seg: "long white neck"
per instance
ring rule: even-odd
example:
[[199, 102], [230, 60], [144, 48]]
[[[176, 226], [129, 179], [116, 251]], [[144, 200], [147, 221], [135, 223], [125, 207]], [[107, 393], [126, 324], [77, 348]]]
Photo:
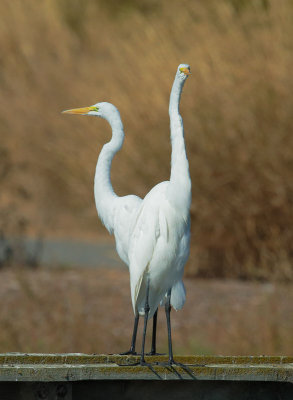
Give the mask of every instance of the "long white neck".
[[170, 117], [171, 139], [172, 150], [171, 159], [171, 164], [170, 187], [172, 191], [172, 196], [176, 201], [178, 206], [189, 209], [191, 200], [191, 183], [189, 171], [189, 165], [186, 153], [184, 138], [184, 131], [182, 118], [179, 112], [179, 104], [182, 91], [185, 80], [179, 79], [181, 78], [176, 74], [170, 96], [169, 113]]
[[94, 184], [94, 191], [96, 206], [99, 216], [103, 223], [111, 234], [113, 230], [113, 223], [114, 216], [113, 203], [118, 196], [115, 193], [112, 186], [110, 173], [111, 169], [112, 160], [114, 156], [122, 147], [124, 139], [123, 125], [118, 110], [117, 110], [104, 117], [109, 123], [112, 129], [112, 136], [111, 141], [105, 144], [102, 149], [97, 161]]

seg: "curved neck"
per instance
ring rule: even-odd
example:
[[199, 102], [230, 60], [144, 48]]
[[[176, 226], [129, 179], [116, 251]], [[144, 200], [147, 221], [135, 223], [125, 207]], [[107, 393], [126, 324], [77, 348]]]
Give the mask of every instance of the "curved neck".
[[179, 105], [182, 91], [185, 81], [180, 79], [177, 74], [176, 74], [174, 82], [171, 91], [169, 105], [169, 113], [172, 123], [172, 117], [173, 113], [177, 113], [179, 116]]
[[94, 192], [97, 211], [102, 221], [108, 230], [112, 233], [113, 227], [113, 202], [117, 196], [114, 191], [111, 182], [111, 166], [114, 155], [120, 150], [123, 144], [124, 138], [123, 124], [122, 124], [118, 110], [116, 112], [104, 117], [109, 123], [112, 129], [112, 137], [110, 141], [104, 145], [98, 158], [95, 175], [94, 188]]
[[186, 185], [191, 186], [190, 179], [189, 170], [189, 166], [187, 158], [186, 153], [184, 138], [184, 131], [182, 118], [179, 112], [179, 105], [182, 91], [185, 81], [181, 79], [176, 74], [171, 93], [170, 97], [169, 112], [170, 117], [171, 139], [172, 150], [171, 161], [171, 171], [170, 182], [174, 185], [179, 189], [184, 185], [185, 189]]

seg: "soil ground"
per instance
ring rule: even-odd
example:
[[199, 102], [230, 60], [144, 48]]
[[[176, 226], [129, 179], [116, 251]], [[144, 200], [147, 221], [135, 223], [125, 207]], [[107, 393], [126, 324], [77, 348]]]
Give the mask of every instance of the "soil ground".
[[[116, 269], [69, 269], [39, 269], [35, 270], [19, 269], [1, 270], [0, 278], [0, 299], [2, 306], [0, 310], [0, 351], [45, 352], [117, 353], [128, 349], [132, 332], [133, 314], [131, 306], [128, 271]], [[183, 310], [172, 313], [174, 350], [176, 354], [271, 355], [291, 355], [293, 346], [293, 295], [292, 284], [262, 283], [216, 280], [197, 280], [186, 278], [187, 300]], [[159, 312], [158, 329], [158, 351], [167, 351], [167, 341], [164, 311], [162, 307]], [[138, 350], [141, 342], [141, 325], [138, 340]], [[149, 329], [148, 346], [149, 346], [151, 329]]]

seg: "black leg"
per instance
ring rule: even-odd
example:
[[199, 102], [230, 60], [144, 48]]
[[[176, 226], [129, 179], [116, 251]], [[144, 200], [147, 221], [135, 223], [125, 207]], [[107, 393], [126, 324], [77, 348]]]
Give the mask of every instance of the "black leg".
[[[171, 306], [170, 302], [171, 298], [171, 290], [173, 289], [169, 289], [167, 295], [167, 300], [165, 304], [165, 310], [167, 323], [168, 337], [168, 341], [169, 359], [167, 363], [165, 362], [159, 362], [155, 363], [158, 365], [162, 365], [167, 367], [171, 367], [175, 374], [181, 379], [183, 379], [173, 366], [175, 365], [181, 367], [187, 374], [193, 378], [194, 378], [192, 371], [186, 365], [181, 363], [174, 360], [173, 355], [172, 343], [171, 330], [171, 321], [170, 316], [171, 310]], [[196, 364], [193, 366], [205, 366], [203, 365], [196, 365]]]
[[156, 363], [159, 365], [170, 366], [174, 365], [181, 365], [181, 364], [174, 361], [173, 354], [172, 344], [171, 329], [171, 319], [170, 321], [171, 306], [170, 302], [171, 296], [171, 289], [169, 289], [167, 293], [167, 299], [165, 305], [165, 309], [167, 325], [168, 339], [168, 343], [169, 359], [167, 363], [165, 362], [160, 362]]
[[171, 332], [171, 322], [170, 317], [171, 307], [170, 303], [171, 293], [171, 288], [168, 292], [167, 296], [167, 300], [165, 304], [165, 310], [167, 323], [168, 337], [168, 341], [169, 359], [169, 363], [171, 366], [174, 362], [173, 355], [172, 343]]
[[153, 317], [153, 322], [152, 339], [151, 349], [150, 353], [147, 354], [149, 355], [156, 355], [156, 335], [157, 323], [157, 319], [158, 309], [157, 309]]
[[149, 302], [149, 289], [150, 285], [149, 276], [147, 276], [147, 282], [146, 295], [144, 311], [145, 312], [144, 321], [144, 325], [142, 342], [141, 357], [139, 362], [132, 363], [128, 364], [119, 364], [117, 365], [124, 366], [133, 366], [138, 365], [147, 366], [160, 380], [161, 378], [153, 368], [151, 364], [146, 362], [145, 359], [145, 343], [147, 327], [148, 317], [150, 309]]
[[121, 355], [135, 355], [137, 354], [135, 350], [136, 342], [137, 332], [139, 319], [139, 315], [138, 312], [135, 316], [133, 332], [132, 337], [130, 350], [122, 353], [119, 354]]
[[[142, 343], [141, 357], [139, 362], [132, 363], [128, 364], [119, 364], [117, 365], [126, 366], [134, 366], [139, 364], [145, 366], [149, 366], [147, 367], [152, 368], [150, 364], [148, 364], [145, 360], [145, 352], [144, 354], [145, 347], [145, 343], [147, 327], [148, 317], [150, 308], [149, 305], [149, 288], [150, 284], [149, 281], [149, 277], [147, 277], [147, 282], [146, 295], [144, 311], [145, 311], [144, 321], [144, 325]], [[138, 315], [137, 318], [137, 325], [135, 320], [135, 322], [133, 338], [132, 343], [133, 344], [136, 338], [138, 319]]]
[[158, 309], [157, 309], [153, 317], [153, 325], [152, 336], [152, 340], [151, 351], [145, 355], [151, 356], [156, 355], [164, 355], [164, 353], [157, 353], [156, 350], [156, 337], [157, 325], [157, 321]]
[[148, 318], [149, 310], [150, 310], [149, 303], [149, 277], [147, 277], [147, 282], [146, 295], [144, 311], [145, 311], [144, 321], [144, 325], [142, 343], [141, 357], [140, 364], [142, 365], [146, 365], [145, 358], [144, 359], [145, 343], [146, 335]]
[[174, 361], [173, 354], [172, 344], [171, 329], [171, 318], [170, 320], [171, 306], [170, 302], [171, 296], [171, 289], [170, 289], [167, 294], [167, 300], [165, 304], [165, 310], [167, 323], [168, 337], [168, 345], [169, 355], [169, 359], [167, 364], [172, 367], [174, 365], [176, 365], [181, 367], [189, 373], [191, 372], [188, 369], [184, 364]]

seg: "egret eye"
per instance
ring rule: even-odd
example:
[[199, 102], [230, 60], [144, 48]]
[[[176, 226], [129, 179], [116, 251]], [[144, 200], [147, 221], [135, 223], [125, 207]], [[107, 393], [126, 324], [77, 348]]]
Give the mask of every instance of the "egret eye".
[[188, 67], [183, 67], [179, 68], [179, 71], [182, 73], [186, 75], [190, 75], [190, 68]]

